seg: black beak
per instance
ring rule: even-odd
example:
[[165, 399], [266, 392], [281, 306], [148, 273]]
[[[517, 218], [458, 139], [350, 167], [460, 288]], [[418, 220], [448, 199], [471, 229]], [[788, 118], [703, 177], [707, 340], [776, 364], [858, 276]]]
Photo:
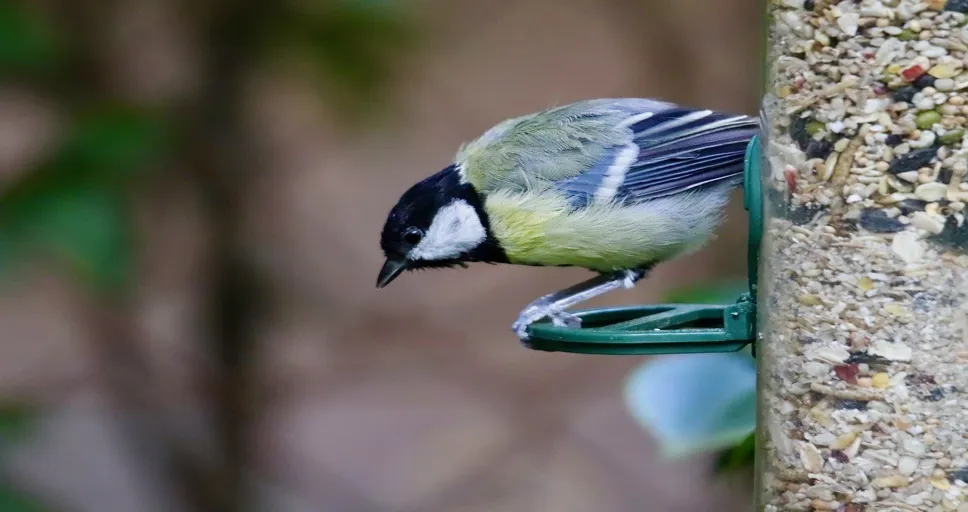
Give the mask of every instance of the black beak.
[[405, 259], [387, 259], [380, 271], [377, 281], [376, 288], [382, 288], [386, 286], [402, 273], [408, 267]]

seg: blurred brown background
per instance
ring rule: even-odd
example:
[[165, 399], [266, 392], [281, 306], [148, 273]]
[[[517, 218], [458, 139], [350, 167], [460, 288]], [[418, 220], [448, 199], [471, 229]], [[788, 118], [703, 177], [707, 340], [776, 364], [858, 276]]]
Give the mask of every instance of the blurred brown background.
[[[418, 42], [392, 56], [392, 78], [372, 116], [351, 124], [339, 104], [349, 101], [287, 67], [255, 66], [243, 75], [236, 123], [252, 145], [227, 147], [228, 158], [258, 156], [259, 169], [238, 178], [237, 219], [260, 283], [260, 314], [242, 329], [252, 340], [247, 388], [235, 396], [246, 408], [248, 455], [240, 477], [250, 484], [246, 505], [270, 511], [522, 512], [721, 511], [749, 509], [749, 480], [711, 477], [709, 458], [672, 462], [659, 460], [653, 441], [628, 416], [621, 401], [622, 380], [641, 359], [538, 353], [522, 349], [508, 328], [522, 306], [535, 297], [587, 277], [583, 271], [486, 266], [405, 275], [384, 291], [373, 288], [381, 260], [377, 237], [388, 209], [408, 185], [448, 164], [458, 146], [504, 118], [585, 98], [641, 96], [745, 113], [755, 113], [759, 82], [759, 2], [752, 0], [488, 0], [423, 0], [401, 3]], [[220, 383], [207, 348], [211, 313], [206, 307], [214, 244], [205, 191], [182, 172], [185, 161], [172, 159], [145, 183], [136, 203], [139, 240], [135, 291], [119, 306], [101, 307], [68, 275], [31, 263], [0, 284], [0, 398], [39, 407], [41, 413], [29, 435], [3, 453], [3, 475], [56, 511], [193, 510], [162, 462], [178, 446], [188, 460], [217, 458], [219, 416], [208, 400]], [[189, 110], [205, 107], [190, 101], [215, 75], [204, 58], [206, 34], [191, 29], [191, 4], [174, 0], [128, 0], [87, 21], [96, 33], [100, 90], [133, 103]], [[65, 115], [45, 91], [16, 80], [0, 80], [0, 183], [9, 183], [30, 172], [63, 127]], [[745, 216], [737, 200], [722, 236], [701, 254], [662, 266], [639, 288], [605, 297], [594, 304], [656, 301], [671, 287], [742, 274], [745, 268]], [[66, 2], [37, 1], [46, 13]], [[205, 471], [186, 479], [204, 488]]]

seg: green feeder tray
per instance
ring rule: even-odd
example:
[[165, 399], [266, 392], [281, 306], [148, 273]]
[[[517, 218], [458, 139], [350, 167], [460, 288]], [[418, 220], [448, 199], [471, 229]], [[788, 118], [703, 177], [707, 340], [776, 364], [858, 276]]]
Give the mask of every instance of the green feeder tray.
[[574, 312], [582, 321], [581, 328], [558, 327], [547, 321], [536, 322], [529, 327], [528, 347], [536, 350], [592, 354], [625, 355], [653, 355], [691, 353], [732, 352], [740, 350], [755, 340], [757, 278], [760, 242], [762, 235], [761, 155], [759, 138], [755, 136], [747, 146], [744, 173], [744, 206], [749, 216], [748, 257], [749, 291], [740, 295], [734, 303], [723, 305], [697, 304], [658, 304], [583, 310]]

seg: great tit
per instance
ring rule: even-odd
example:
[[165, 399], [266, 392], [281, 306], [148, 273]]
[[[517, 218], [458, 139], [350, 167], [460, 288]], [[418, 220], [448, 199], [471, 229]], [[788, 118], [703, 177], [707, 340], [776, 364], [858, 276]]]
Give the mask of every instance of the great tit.
[[491, 128], [477, 139], [462, 146], [449, 166], [409, 188], [391, 210], [381, 233], [381, 246], [386, 259], [376, 282], [380, 289], [408, 270], [461, 266], [469, 262], [504, 263], [534, 266], [578, 266], [594, 271], [598, 276], [529, 303], [511, 328], [526, 345], [529, 325], [548, 316], [555, 325], [580, 327], [580, 319], [564, 310], [584, 300], [621, 288], [629, 288], [645, 277], [654, 264], [693, 252], [705, 244], [722, 219], [730, 191], [742, 183], [745, 147], [759, 131], [758, 118], [684, 107], [663, 101], [630, 98], [586, 100], [506, 120]]

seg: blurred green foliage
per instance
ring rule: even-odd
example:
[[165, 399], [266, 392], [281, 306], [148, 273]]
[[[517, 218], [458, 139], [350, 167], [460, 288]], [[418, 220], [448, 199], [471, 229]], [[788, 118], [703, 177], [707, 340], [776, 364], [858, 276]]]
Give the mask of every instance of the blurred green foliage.
[[[130, 189], [148, 166], [176, 150], [167, 134], [180, 128], [165, 126], [163, 113], [141, 111], [124, 105], [100, 104], [88, 105], [81, 101], [81, 111], [69, 111], [68, 128], [40, 166], [15, 183], [0, 185], [0, 273], [10, 272], [18, 263], [38, 257], [64, 265], [93, 290], [105, 293], [123, 288], [131, 275], [133, 234], [129, 209]], [[325, 2], [282, 3], [266, 11], [271, 13], [251, 35], [258, 46], [254, 49], [273, 58], [293, 56], [311, 64], [314, 75], [336, 99], [333, 103], [358, 116], [377, 109], [383, 88], [390, 80], [394, 61], [413, 40], [411, 25], [397, 1], [338, 0]], [[37, 71], [61, 72], [58, 45], [58, 31], [27, 3], [13, 0], [0, 0], [0, 79], [27, 80]], [[76, 108], [76, 97], [69, 106]]]
[[404, 50], [415, 43], [417, 34], [401, 3], [387, 0], [339, 0], [326, 2], [305, 2], [294, 8], [284, 10], [270, 29], [268, 51], [275, 57], [282, 55], [306, 61], [312, 74], [334, 100], [334, 105], [352, 108], [351, 112], [358, 117], [372, 112], [378, 106], [393, 75], [393, 68]]
[[163, 146], [163, 131], [157, 118], [133, 110], [115, 107], [99, 109], [77, 116], [46, 161], [22, 179], [6, 188], [0, 195], [0, 271], [8, 271], [24, 257], [48, 256], [65, 265], [94, 290], [107, 291], [123, 286], [127, 281], [131, 263], [132, 226], [127, 204], [129, 185], [145, 167], [145, 163], [160, 156]]
[[8, 77], [14, 74], [35, 73], [48, 71], [58, 61], [58, 45], [54, 30], [40, 17], [38, 12], [30, 7], [30, 3], [4, 0], [0, 2], [0, 76]]
[[[131, 260], [131, 217], [127, 209], [128, 185], [145, 163], [158, 156], [164, 137], [157, 116], [116, 105], [84, 105], [79, 109], [69, 112], [68, 125], [41, 163], [17, 181], [2, 184], [0, 191], [0, 272], [9, 273], [18, 263], [40, 257], [66, 265], [93, 290], [104, 291], [122, 286], [127, 281]], [[57, 58], [55, 30], [29, 3], [0, 0], [0, 77], [28, 83], [33, 72], [51, 70], [62, 64]]]
[[[26, 438], [34, 429], [37, 417], [37, 412], [34, 407], [23, 403], [0, 403], [0, 456], [2, 456], [2, 451], [17, 442]], [[7, 484], [0, 479], [0, 512], [39, 512], [44, 510], [33, 497], [28, 496], [21, 490]]]
[[727, 473], [752, 468], [754, 463], [755, 449], [755, 432], [749, 434], [745, 439], [736, 445], [722, 452], [716, 460], [715, 470], [720, 473]]
[[669, 303], [696, 304], [729, 304], [735, 301], [742, 294], [747, 292], [749, 285], [745, 279], [732, 279], [719, 281], [707, 282], [673, 289], [667, 292], [663, 301]]
[[36, 409], [28, 404], [22, 403], [0, 403], [0, 448], [11, 444], [25, 438], [33, 429], [37, 418], [37, 413]]
[[[34, 167], [0, 179], [0, 277], [10, 275], [24, 264], [53, 264], [65, 270], [100, 297], [113, 297], [131, 287], [138, 243], [132, 206], [147, 173], [158, 167], [198, 165], [194, 160], [180, 162], [209, 141], [189, 140], [186, 135], [199, 135], [194, 116], [165, 111], [147, 110], [124, 103], [98, 74], [104, 59], [89, 46], [103, 41], [95, 31], [106, 30], [115, 17], [108, 12], [88, 16], [85, 24], [61, 26], [52, 22], [72, 20], [79, 7], [69, 1], [36, 3], [19, 0], [0, 0], [0, 84], [33, 90], [57, 108], [64, 121], [55, 140]], [[330, 100], [354, 121], [368, 113], [377, 112], [399, 56], [415, 41], [412, 25], [400, 3], [387, 0], [330, 0], [263, 4], [245, 3], [259, 12], [225, 0], [211, 11], [184, 8], [187, 32], [211, 36], [211, 41], [201, 41], [200, 53], [212, 53], [212, 66], [220, 66], [219, 52], [226, 49], [247, 70], [292, 58], [309, 65], [313, 78], [323, 85]], [[27, 406], [0, 406], [0, 450], [32, 430], [36, 413]], [[26, 512], [43, 510], [34, 501], [0, 480], [0, 512]], [[201, 75], [217, 85], [225, 77], [216, 69]], [[91, 2], [80, 8], [113, 9], [113, 3]], [[214, 99], [204, 96], [196, 99], [206, 106]], [[237, 40], [244, 45], [221, 44]]]
[[26, 495], [21, 491], [17, 489], [9, 487], [0, 482], [0, 512], [44, 512], [46, 509], [39, 504], [35, 498]]

